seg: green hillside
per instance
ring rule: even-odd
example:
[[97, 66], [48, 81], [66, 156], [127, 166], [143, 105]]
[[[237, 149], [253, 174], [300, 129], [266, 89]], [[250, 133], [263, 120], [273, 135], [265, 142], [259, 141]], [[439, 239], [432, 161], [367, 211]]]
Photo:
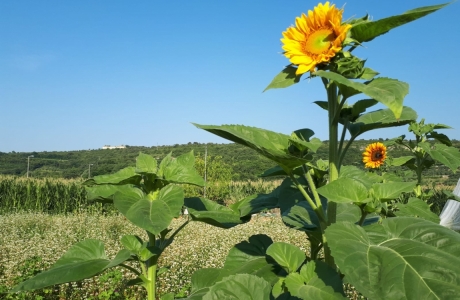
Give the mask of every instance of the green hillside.
[[[123, 149], [105, 149], [69, 151], [4, 153], [0, 152], [0, 174], [26, 176], [27, 170], [27, 156], [34, 155], [30, 159], [29, 176], [36, 178], [52, 177], [57, 178], [87, 178], [89, 169], [92, 176], [112, 173], [128, 166], [132, 166], [139, 152], [149, 154], [160, 160], [170, 152], [177, 156], [193, 150], [196, 156], [204, 156], [206, 147], [209, 156], [221, 156], [223, 162], [231, 166], [233, 170], [233, 180], [237, 181], [244, 180], [253, 180], [266, 169], [275, 166], [272, 162], [250, 149], [234, 143], [224, 144], [209, 144], [190, 143], [181, 145], [147, 147], [137, 146], [127, 146]], [[434, 165], [425, 175], [426, 179], [450, 185], [455, 184], [460, 176], [458, 173], [454, 174], [444, 166]], [[345, 165], [363, 166], [361, 159], [361, 153], [368, 144], [376, 141], [366, 140], [354, 141], [344, 161]], [[408, 155], [407, 151], [397, 146], [393, 146], [388, 149], [388, 154], [392, 157]], [[327, 159], [327, 140], [317, 151], [316, 158]], [[460, 148], [460, 141], [452, 141], [455, 147]], [[404, 172], [403, 168], [391, 170], [397, 172]]]

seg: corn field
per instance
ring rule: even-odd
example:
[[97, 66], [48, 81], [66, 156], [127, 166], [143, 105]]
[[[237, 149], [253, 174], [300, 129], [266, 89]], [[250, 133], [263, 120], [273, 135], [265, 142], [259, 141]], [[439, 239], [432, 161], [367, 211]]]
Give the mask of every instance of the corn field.
[[13, 176], [0, 176], [0, 213], [27, 211], [55, 213], [67, 213], [76, 211], [78, 209], [92, 207], [97, 208], [101, 206], [100, 204], [89, 204], [86, 198], [86, 193], [84, 189], [81, 185], [81, 180], [76, 180], [54, 179], [50, 178], [44, 179], [36, 179]]

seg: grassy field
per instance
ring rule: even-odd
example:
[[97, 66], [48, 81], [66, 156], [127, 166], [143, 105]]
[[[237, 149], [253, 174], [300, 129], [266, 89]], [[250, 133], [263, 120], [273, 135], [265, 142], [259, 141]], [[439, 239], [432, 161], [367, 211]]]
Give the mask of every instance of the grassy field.
[[[41, 213], [19, 213], [0, 216], [0, 291], [6, 291], [15, 284], [50, 266], [73, 244], [84, 239], [91, 238], [104, 240], [108, 257], [113, 257], [121, 247], [120, 238], [125, 234], [137, 234], [146, 239], [145, 233], [129, 223], [123, 216], [106, 216], [84, 213], [66, 215], [49, 215]], [[306, 251], [306, 241], [303, 233], [287, 228], [278, 217], [256, 217], [250, 222], [232, 229], [220, 229], [202, 223], [192, 222], [179, 234], [171, 246], [167, 249], [159, 263], [170, 270], [160, 277], [158, 287], [160, 294], [171, 292], [185, 296], [189, 292], [191, 275], [196, 269], [206, 267], [221, 267], [228, 251], [233, 245], [247, 239], [250, 235], [262, 233], [268, 235], [275, 241], [294, 243]], [[135, 288], [126, 288], [124, 278], [128, 271], [121, 269], [111, 270], [99, 276], [99, 280], [90, 279], [83, 282], [63, 285], [31, 293], [15, 295], [2, 295], [6, 299], [144, 299], [142, 290]], [[186, 218], [180, 218], [173, 221], [172, 226], [177, 228]]]

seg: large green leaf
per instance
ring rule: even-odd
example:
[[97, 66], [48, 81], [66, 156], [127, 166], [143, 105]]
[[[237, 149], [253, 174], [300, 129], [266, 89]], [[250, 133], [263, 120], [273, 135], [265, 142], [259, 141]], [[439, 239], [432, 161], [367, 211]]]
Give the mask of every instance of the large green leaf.
[[[288, 209], [282, 212], [282, 218], [283, 222], [294, 229], [308, 232], [312, 232], [319, 231], [320, 225], [318, 217], [312, 208], [307, 201], [301, 201]], [[327, 205], [325, 200], [323, 204], [324, 211], [326, 206]]]
[[83, 280], [94, 276], [106, 269], [122, 263], [131, 257], [130, 251], [122, 249], [113, 260], [108, 259], [105, 253], [103, 241], [89, 239], [80, 242], [72, 246], [50, 269], [40, 273], [34, 277], [23, 282], [14, 287], [10, 292], [28, 291], [42, 288], [53, 285]]
[[246, 146], [255, 150], [264, 156], [274, 161], [286, 170], [290, 170], [307, 162], [308, 160], [291, 155], [288, 150], [290, 143], [290, 136], [258, 128], [241, 125], [226, 125], [218, 126], [193, 124], [197, 127], [239, 144]]
[[296, 271], [302, 265], [306, 258], [305, 253], [298, 247], [288, 243], [282, 242], [277, 242], [270, 245], [267, 250], [266, 254], [273, 258], [277, 263], [285, 269], [287, 273], [292, 273]]
[[299, 273], [292, 273], [287, 276], [284, 282], [289, 291], [292, 295], [304, 300], [317, 299], [347, 299], [344, 295], [342, 281], [339, 274], [325, 263], [318, 261], [311, 261], [302, 267]]
[[151, 155], [143, 154], [145, 153], [140, 153], [138, 157], [136, 159], [136, 171], [137, 173], [156, 174], [157, 172], [157, 160], [153, 157]]
[[404, 217], [383, 219], [382, 224], [376, 224], [364, 227], [344, 222], [333, 224], [326, 229], [326, 237], [336, 263], [347, 280], [366, 297], [377, 300], [382, 299], [457, 299], [460, 294], [460, 234], [432, 222], [414, 218]]
[[203, 300], [242, 300], [240, 299], [249, 300], [265, 300], [270, 298], [271, 286], [268, 282], [261, 278], [254, 275], [244, 274], [238, 274], [226, 277], [211, 287], [208, 292], [204, 295]]
[[251, 215], [269, 209], [278, 208], [278, 196], [275, 194], [255, 194], [247, 197], [235, 203], [230, 206], [233, 210], [239, 210], [240, 214], [240, 217], [250, 216]]
[[374, 193], [374, 197], [382, 201], [387, 201], [395, 199], [399, 197], [403, 193], [407, 193], [412, 192], [416, 185], [416, 182], [387, 182], [383, 183], [377, 183], [372, 186]]
[[289, 65], [279, 73], [265, 89], [264, 92], [270, 89], [279, 88], [285, 88], [290, 86], [299, 82], [300, 80], [301, 75], [296, 75], [297, 68], [291, 65]]
[[388, 109], [379, 110], [371, 112], [364, 114], [357, 118], [354, 122], [349, 125], [348, 129], [352, 137], [355, 138], [363, 133], [371, 130], [391, 127], [395, 127], [405, 125], [417, 119], [417, 113], [412, 109], [408, 107], [403, 107], [400, 117], [396, 118], [394, 114]]
[[348, 178], [352, 179], [361, 183], [368, 189], [370, 189], [374, 183], [380, 182], [383, 180], [380, 176], [375, 173], [366, 172], [360, 169], [355, 166], [342, 166], [340, 170], [339, 178]]
[[168, 227], [172, 219], [179, 216], [183, 205], [184, 198], [183, 189], [179, 186], [170, 184], [161, 189], [156, 199], [151, 199], [149, 195], [145, 195], [140, 189], [133, 188], [125, 191], [119, 192], [114, 195], [114, 205], [126, 218], [134, 224], [156, 235]]
[[120, 191], [129, 190], [135, 187], [129, 184], [125, 185], [121, 185], [101, 184], [103, 185], [84, 186], [87, 194], [87, 199], [90, 201], [95, 201], [105, 203], [113, 203], [113, 197], [116, 192]]
[[367, 84], [350, 80], [341, 75], [336, 73], [319, 70], [314, 73], [314, 74], [327, 79], [332, 80], [337, 83], [348, 87], [365, 94], [373, 99], [378, 101], [388, 107], [393, 113], [398, 120], [401, 116], [403, 105], [403, 101], [409, 90], [409, 84], [393, 79], [380, 77], [369, 82]]
[[341, 177], [336, 180], [326, 185], [319, 188], [318, 191], [319, 194], [325, 197], [330, 201], [341, 203], [348, 203], [352, 202], [359, 203], [364, 203], [370, 200], [367, 189], [361, 182], [345, 177]]
[[113, 174], [104, 175], [96, 176], [88, 180], [83, 183], [84, 185], [105, 184], [123, 185], [126, 184], [139, 184], [141, 180], [141, 176], [135, 172], [136, 168], [134, 167], [126, 167]]
[[408, 11], [400, 15], [393, 16], [375, 21], [365, 22], [361, 22], [353, 26], [350, 31], [352, 38], [361, 43], [369, 41], [373, 39], [378, 36], [386, 33], [392, 29], [410, 22], [425, 16], [442, 8], [449, 3], [437, 5], [422, 7]]
[[450, 147], [443, 144], [439, 144], [437, 143], [432, 146], [428, 143], [419, 143], [419, 146], [424, 150], [435, 160], [445, 165], [451, 169], [455, 174], [460, 165], [460, 153], [458, 149], [454, 147]]
[[205, 183], [203, 178], [199, 175], [194, 167], [195, 158], [192, 151], [175, 158], [172, 157], [171, 152], [164, 158], [160, 164], [158, 172], [158, 176], [171, 183], [184, 184], [191, 184], [199, 186], [204, 186]]
[[208, 292], [209, 288], [224, 277], [231, 275], [230, 271], [226, 269], [218, 268], [204, 268], [196, 270], [192, 275], [191, 280], [192, 285], [190, 297], [186, 299], [203, 299], [197, 297], [202, 296]]
[[403, 216], [418, 217], [439, 224], [440, 220], [439, 216], [432, 212], [431, 213], [430, 207], [427, 203], [420, 199], [416, 198], [409, 198], [409, 199], [407, 204], [398, 204], [399, 211], [396, 211], [395, 214], [397, 216]]
[[355, 223], [359, 221], [361, 215], [361, 211], [359, 207], [358, 206], [351, 203], [337, 203], [337, 210], [336, 221], [339, 222], [350, 222]]
[[187, 208], [193, 220], [202, 222], [210, 224], [214, 226], [225, 228], [230, 228], [243, 223], [244, 222], [240, 217], [240, 212], [219, 204], [213, 201], [202, 198], [194, 197], [191, 198], [186, 198], [184, 204]]

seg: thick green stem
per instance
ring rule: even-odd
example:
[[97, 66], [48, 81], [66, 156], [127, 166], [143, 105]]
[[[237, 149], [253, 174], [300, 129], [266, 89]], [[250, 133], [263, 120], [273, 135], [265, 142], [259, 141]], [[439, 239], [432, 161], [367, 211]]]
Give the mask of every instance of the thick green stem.
[[[154, 256], [147, 260], [147, 274], [148, 284], [146, 285], [147, 295], [147, 299], [150, 300], [155, 300], [156, 298], [156, 278], [157, 260], [157, 256]], [[149, 246], [155, 246], [155, 235], [149, 232], [146, 233], [148, 233], [149, 241]]]
[[294, 176], [294, 175], [291, 174], [290, 177], [292, 181], [293, 181], [297, 188], [302, 194], [312, 208], [313, 209], [320, 220], [321, 222], [325, 222], [326, 219], [325, 218], [323, 211], [322, 206], [318, 207], [313, 201], [312, 199], [308, 194], [303, 187]]
[[[329, 131], [329, 183], [338, 179], [339, 172], [338, 167], [339, 158], [338, 153], [338, 117], [340, 113], [340, 107], [338, 102], [337, 85], [331, 81], [326, 85], [328, 100], [328, 109]], [[327, 225], [329, 225], [336, 222], [337, 208], [337, 203], [328, 200], [327, 217]], [[332, 267], [335, 268], [335, 263], [327, 243], [325, 235], [323, 234], [323, 239], [325, 262]], [[322, 228], [323, 233], [325, 228]]]
[[304, 164], [302, 166], [304, 173], [305, 178], [307, 181], [311, 191], [312, 191], [317, 207], [321, 208], [322, 211], [322, 203], [316, 188], [316, 186], [310, 173]]
[[361, 213], [361, 217], [358, 223], [359, 226], [362, 226], [365, 220], [368, 213], [364, 210], [364, 206], [362, 207], [360, 207]]

